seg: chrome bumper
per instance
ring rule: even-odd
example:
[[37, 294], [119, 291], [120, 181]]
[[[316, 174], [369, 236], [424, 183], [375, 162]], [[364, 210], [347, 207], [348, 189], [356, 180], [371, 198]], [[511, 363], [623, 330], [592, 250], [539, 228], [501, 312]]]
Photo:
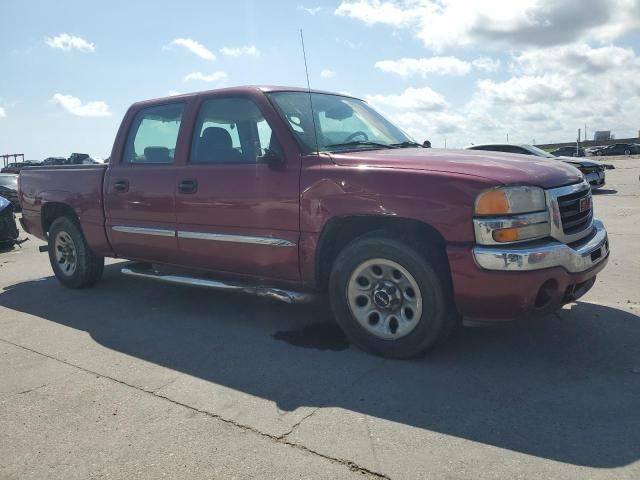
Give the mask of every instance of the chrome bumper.
[[585, 271], [595, 266], [606, 258], [609, 253], [609, 249], [607, 233], [601, 221], [594, 219], [593, 224], [595, 233], [582, 243], [578, 243], [571, 247], [563, 243], [554, 240], [526, 247], [497, 248], [493, 247], [474, 247], [473, 254], [476, 262], [482, 269], [505, 271], [528, 271], [556, 267], [562, 267], [571, 273], [577, 273]]

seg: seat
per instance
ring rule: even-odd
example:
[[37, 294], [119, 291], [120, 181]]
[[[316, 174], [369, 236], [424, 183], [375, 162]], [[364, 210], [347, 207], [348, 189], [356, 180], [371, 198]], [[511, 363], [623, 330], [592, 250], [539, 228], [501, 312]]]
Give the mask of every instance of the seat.
[[172, 163], [172, 161], [169, 149], [165, 147], [146, 147], [144, 150], [144, 163]]
[[198, 163], [208, 163], [239, 162], [243, 160], [242, 154], [233, 148], [231, 136], [228, 131], [223, 128], [217, 127], [208, 127], [203, 131], [199, 140], [195, 162]]

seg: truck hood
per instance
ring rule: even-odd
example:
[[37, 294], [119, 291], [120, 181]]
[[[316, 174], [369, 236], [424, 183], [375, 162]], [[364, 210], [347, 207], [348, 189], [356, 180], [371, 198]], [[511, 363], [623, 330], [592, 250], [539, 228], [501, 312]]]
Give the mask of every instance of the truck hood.
[[343, 153], [332, 153], [331, 158], [338, 165], [364, 168], [369, 167], [441, 172], [480, 177], [492, 180], [500, 184], [526, 184], [549, 188], [580, 182], [583, 178], [581, 173], [574, 167], [563, 162], [538, 157], [477, 150], [449, 150], [414, 148], [398, 149], [372, 150]]

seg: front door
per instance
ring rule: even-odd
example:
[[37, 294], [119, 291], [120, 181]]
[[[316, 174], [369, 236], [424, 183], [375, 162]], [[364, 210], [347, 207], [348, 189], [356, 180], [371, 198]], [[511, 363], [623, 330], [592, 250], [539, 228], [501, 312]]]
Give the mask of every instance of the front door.
[[[192, 134], [191, 152], [185, 163], [176, 169], [176, 214], [178, 241], [184, 264], [201, 269], [242, 274], [281, 280], [299, 280], [298, 257], [299, 225], [299, 157], [291, 151], [290, 140], [280, 132], [280, 138], [272, 126], [277, 119], [264, 117], [275, 114], [249, 97], [232, 97], [217, 95], [206, 99], [200, 104]], [[263, 163], [265, 154], [279, 157], [282, 161], [279, 165]]]
[[179, 253], [176, 235], [175, 202], [175, 161], [182, 153], [177, 147], [182, 118], [185, 107], [185, 103], [172, 103], [142, 109], [135, 115], [119, 158], [111, 158], [111, 163], [105, 183], [105, 196], [106, 226], [108, 237], [115, 252], [121, 257], [159, 263], [179, 263]]

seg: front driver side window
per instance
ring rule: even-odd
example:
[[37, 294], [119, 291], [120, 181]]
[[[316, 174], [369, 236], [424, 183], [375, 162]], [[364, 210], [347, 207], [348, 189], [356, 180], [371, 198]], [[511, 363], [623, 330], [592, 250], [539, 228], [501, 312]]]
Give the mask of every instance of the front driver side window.
[[268, 123], [255, 103], [247, 98], [235, 97], [215, 98], [207, 100], [202, 104], [195, 127], [190, 156], [190, 163], [197, 164], [229, 164], [256, 163], [258, 157], [263, 156], [267, 150], [280, 154], [281, 149]]

